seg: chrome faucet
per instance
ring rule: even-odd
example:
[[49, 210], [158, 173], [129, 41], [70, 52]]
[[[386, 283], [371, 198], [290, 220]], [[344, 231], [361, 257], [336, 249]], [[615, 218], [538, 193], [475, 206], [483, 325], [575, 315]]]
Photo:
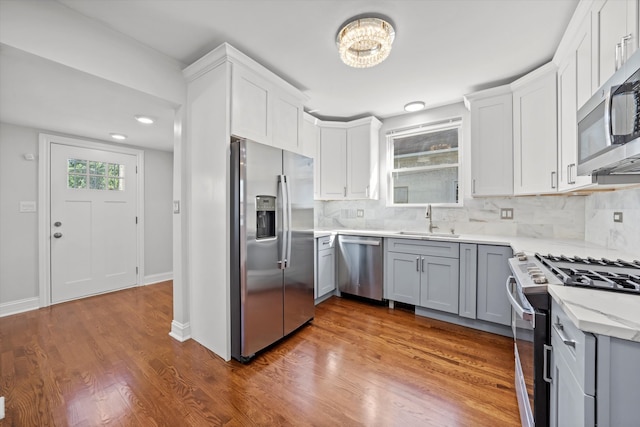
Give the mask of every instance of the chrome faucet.
[[434, 229], [440, 228], [438, 226], [434, 226], [432, 222], [432, 207], [429, 203], [426, 209], [425, 216], [429, 221], [429, 225], [428, 229], [429, 233], [432, 233]]

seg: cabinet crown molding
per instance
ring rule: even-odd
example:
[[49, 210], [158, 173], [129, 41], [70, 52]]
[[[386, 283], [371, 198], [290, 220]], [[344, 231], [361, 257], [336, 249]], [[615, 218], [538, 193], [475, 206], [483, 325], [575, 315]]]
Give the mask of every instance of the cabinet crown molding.
[[496, 96], [499, 96], [511, 93], [511, 85], [509, 84], [483, 90], [469, 94], [463, 96], [464, 105], [469, 111], [471, 108], [471, 103], [479, 99], [484, 99]]
[[554, 62], [548, 62], [515, 81], [510, 84], [511, 90], [516, 90], [536, 80], [547, 76], [552, 73], [555, 74], [558, 68]]
[[308, 96], [272, 71], [268, 69], [242, 52], [225, 42], [220, 45], [190, 65], [183, 69], [183, 75], [188, 82], [193, 81], [209, 71], [227, 62], [245, 67], [276, 86], [287, 93], [304, 102], [308, 101]]
[[336, 121], [327, 121], [321, 120], [316, 118], [310, 114], [305, 112], [304, 117], [307, 121], [312, 122], [316, 125], [327, 128], [343, 128], [345, 129], [367, 124], [370, 124], [374, 130], [379, 130], [383, 123], [374, 116], [365, 117], [360, 119], [349, 121], [344, 122]]

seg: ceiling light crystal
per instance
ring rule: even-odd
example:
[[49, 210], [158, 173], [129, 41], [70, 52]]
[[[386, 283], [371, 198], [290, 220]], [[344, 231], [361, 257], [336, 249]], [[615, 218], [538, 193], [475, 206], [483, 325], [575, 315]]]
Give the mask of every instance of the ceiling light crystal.
[[350, 21], [341, 28], [336, 37], [336, 41], [342, 61], [349, 66], [357, 68], [365, 68], [374, 66], [385, 60], [389, 55], [395, 36], [395, 32], [392, 26], [386, 21], [380, 18], [366, 17]]
[[404, 106], [404, 110], [408, 112], [413, 112], [421, 110], [425, 108], [425, 103], [421, 101], [415, 101], [409, 103]]
[[139, 115], [135, 115], [137, 116], [134, 116], [137, 121], [143, 124], [145, 124], [150, 125], [148, 124], [152, 124], [156, 121], [154, 119], [148, 116]]
[[123, 140], [127, 139], [127, 136], [123, 134], [114, 133], [110, 133], [111, 138], [115, 139], [116, 140]]

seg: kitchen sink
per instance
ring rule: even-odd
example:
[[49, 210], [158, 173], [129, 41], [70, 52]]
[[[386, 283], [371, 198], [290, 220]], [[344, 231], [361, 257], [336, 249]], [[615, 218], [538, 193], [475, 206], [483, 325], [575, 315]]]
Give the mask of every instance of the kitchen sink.
[[401, 231], [396, 234], [405, 235], [427, 237], [432, 237], [453, 238], [458, 238], [459, 236], [458, 234], [446, 233], [431, 233], [427, 232], [407, 231]]

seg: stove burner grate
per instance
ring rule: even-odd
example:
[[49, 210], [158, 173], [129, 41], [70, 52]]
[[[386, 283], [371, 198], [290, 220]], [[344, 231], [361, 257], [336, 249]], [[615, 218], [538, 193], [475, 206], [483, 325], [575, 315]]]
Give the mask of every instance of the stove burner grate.
[[640, 294], [640, 261], [628, 262], [619, 259], [615, 261], [603, 259], [572, 257], [548, 255], [544, 256], [536, 253], [536, 258], [546, 266], [567, 286], [573, 286], [622, 292]]

